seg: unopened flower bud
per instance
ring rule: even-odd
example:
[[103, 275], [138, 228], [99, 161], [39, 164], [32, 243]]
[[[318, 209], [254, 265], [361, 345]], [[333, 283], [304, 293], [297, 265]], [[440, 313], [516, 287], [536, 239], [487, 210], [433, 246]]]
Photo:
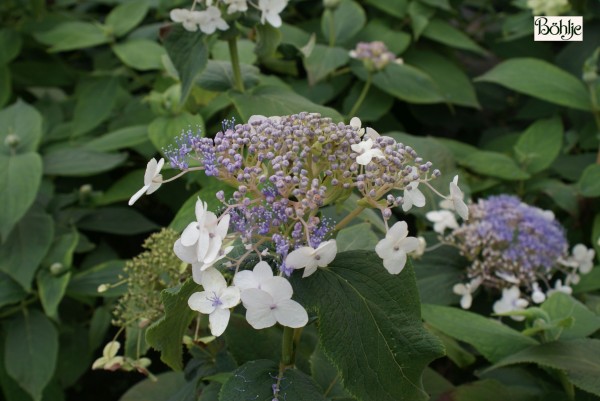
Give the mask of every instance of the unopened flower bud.
[[12, 149], [16, 148], [19, 144], [20, 144], [21, 140], [19, 136], [15, 134], [10, 134], [8, 135], [7, 135], [4, 142], [6, 146]]
[[81, 195], [88, 195], [92, 192], [93, 188], [91, 184], [85, 184], [80, 187], [79, 191]]
[[98, 293], [102, 293], [106, 292], [109, 288], [109, 285], [107, 284], [102, 284], [98, 286], [97, 291]]
[[63, 264], [59, 262], [54, 262], [49, 268], [50, 273], [55, 276], [60, 275], [65, 269], [64, 265]]

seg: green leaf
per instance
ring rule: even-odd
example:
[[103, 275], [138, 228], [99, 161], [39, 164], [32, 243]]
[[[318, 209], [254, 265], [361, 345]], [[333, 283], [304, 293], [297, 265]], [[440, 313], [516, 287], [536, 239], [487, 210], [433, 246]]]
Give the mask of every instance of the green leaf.
[[530, 192], [540, 191], [546, 194], [551, 199], [561, 208], [565, 211], [576, 216], [579, 212], [579, 201], [576, 190], [573, 186], [556, 179], [548, 179], [536, 180], [538, 179], [529, 181], [532, 185], [527, 187], [527, 191]]
[[[357, 2], [350, 0], [343, 0], [333, 11], [328, 9], [323, 13], [321, 21], [321, 29], [324, 37], [329, 39], [329, 44], [332, 46], [337, 43], [341, 44], [346, 42], [351, 39], [362, 29], [366, 22], [366, 16], [365, 12]], [[331, 35], [330, 31], [333, 31], [333, 42], [331, 39]]]
[[[369, 21], [365, 27], [359, 33], [356, 38], [356, 40], [369, 42], [378, 40], [384, 42], [388, 49], [395, 54], [401, 54], [407, 49], [411, 42], [411, 35], [405, 32], [394, 30], [383, 22], [382, 20], [374, 19]], [[383, 3], [387, 4], [388, 2]]]
[[571, 74], [545, 61], [532, 58], [513, 58], [501, 63], [480, 77], [476, 78], [476, 81], [495, 83], [524, 94], [560, 105], [586, 111], [591, 110], [589, 96], [583, 83]]
[[126, 262], [119, 260], [113, 260], [95, 266], [74, 274], [69, 283], [67, 289], [67, 294], [74, 296], [89, 296], [96, 297], [103, 296], [107, 297], [124, 295], [126, 289], [126, 285], [120, 285], [101, 293], [98, 292], [98, 287], [103, 284], [113, 284], [119, 281], [119, 277], [123, 275], [123, 269]]
[[580, 194], [586, 197], [596, 197], [600, 196], [600, 165], [596, 164], [592, 164], [585, 168], [579, 180], [578, 185], [579, 190]]
[[[244, 397], [259, 400], [270, 400], [274, 398], [272, 386], [277, 381], [278, 367], [276, 362], [269, 360], [257, 360], [248, 362], [234, 371], [232, 375], [222, 387], [220, 392], [219, 401], [239, 401], [241, 392]], [[325, 401], [327, 400], [313, 379], [300, 371], [296, 369], [289, 369], [284, 372], [278, 394], [278, 399], [290, 401]]]
[[324, 392], [326, 391], [326, 396], [333, 399], [353, 399], [344, 388], [342, 382], [340, 374], [336, 368], [327, 357], [319, 345], [317, 346], [310, 359], [311, 375]]
[[275, 347], [274, 344], [281, 344], [282, 338], [282, 333], [280, 328], [276, 326], [267, 329], [257, 330], [251, 327], [247, 322], [244, 316], [233, 313], [224, 336], [227, 344], [227, 348], [237, 363], [241, 365], [247, 362], [260, 359], [280, 360], [281, 354], [281, 347]]
[[[210, 91], [223, 92], [236, 87], [231, 62], [227, 61], [213, 60], [209, 60], [206, 67], [198, 77], [196, 81], [199, 86]], [[249, 88], [256, 85], [259, 79], [259, 69], [251, 65], [241, 63], [240, 68], [245, 88]]]
[[445, 21], [440, 19], [431, 19], [422, 33], [423, 37], [458, 49], [471, 51], [485, 56], [488, 52], [480, 46], [467, 35], [460, 30], [454, 27]]
[[95, 138], [84, 145], [84, 148], [99, 152], [107, 152], [119, 150], [136, 146], [144, 143], [148, 140], [147, 127], [146, 125], [134, 125], [136, 126], [125, 127]]
[[[414, 67], [405, 64], [399, 65], [395, 63], [391, 63], [383, 70], [373, 75], [373, 84], [383, 91], [402, 100], [412, 103], [420, 104], [441, 103], [445, 101], [444, 97], [429, 75]], [[359, 68], [355, 65], [352, 70], [362, 79], [365, 81], [367, 74], [361, 64]]]
[[[387, 114], [388, 114], [393, 105], [394, 101], [393, 97], [377, 88], [372, 86], [367, 93], [366, 97], [356, 113], [356, 116], [360, 118], [363, 123], [369, 121], [377, 121]], [[352, 108], [359, 97], [364, 87], [365, 83], [360, 81], [356, 81], [345, 98], [343, 104], [343, 110], [346, 115], [352, 110]]]
[[466, 261], [454, 247], [447, 246], [443, 246], [432, 251], [427, 252], [419, 259], [413, 261], [421, 302], [431, 304], [449, 305], [458, 303], [459, 297], [453, 291], [453, 286], [463, 280]]
[[456, 387], [448, 395], [449, 399], [459, 401], [479, 401], [483, 400], [490, 401], [504, 401], [508, 400], [515, 401], [530, 401], [537, 399], [526, 388], [519, 386], [508, 386], [496, 380], [487, 379], [479, 380]]
[[600, 260], [600, 213], [596, 213], [592, 226], [591, 238], [590, 241], [595, 249], [596, 255], [597, 260]]
[[136, 39], [134, 40], [130, 40], [114, 45], [113, 50], [119, 59], [126, 65], [134, 69], [143, 71], [154, 70], [158, 70], [162, 68], [162, 58], [166, 53], [165, 49], [160, 45], [153, 41], [145, 39]]
[[430, 76], [437, 86], [447, 102], [458, 105], [476, 108], [480, 108], [474, 88], [469, 77], [455, 64], [446, 58], [436, 53], [427, 51], [419, 51], [415, 50], [407, 53], [403, 58], [408, 64], [413, 65], [426, 73]]
[[319, 113], [325, 117], [331, 117], [334, 122], [343, 121], [342, 116], [335, 110], [331, 108], [318, 105], [303, 97], [295, 93], [276, 86], [259, 86], [245, 93], [232, 93], [230, 95], [235, 106], [244, 121], [248, 120], [250, 116], [255, 115], [278, 116], [294, 114], [302, 112], [314, 112]]
[[86, 48], [95, 46], [109, 42], [110, 38], [99, 25], [85, 22], [76, 21], [72, 22], [64, 22], [48, 30], [34, 33], [35, 39], [44, 44], [51, 46], [49, 52], [59, 52]]
[[518, 160], [531, 175], [542, 171], [549, 167], [559, 154], [562, 147], [563, 131], [562, 123], [559, 118], [551, 118], [553, 119], [539, 120], [528, 127], [526, 131], [521, 134], [514, 148]]
[[105, 205], [113, 203], [125, 201], [131, 198], [131, 196], [141, 188], [145, 171], [145, 169], [139, 169], [131, 172], [117, 181], [105, 192], [102, 195], [97, 201], [97, 205]]
[[6, 337], [4, 356], [4, 362], [7, 373], [12, 378], [36, 401], [42, 401], [42, 392], [53, 376], [57, 360], [58, 346], [58, 334], [53, 324], [41, 313], [34, 309], [30, 309], [10, 322], [10, 324], [5, 325]]
[[162, 401], [171, 400], [171, 396], [177, 392], [182, 387], [187, 383], [182, 372], [166, 372], [155, 376], [157, 380], [153, 380], [148, 378], [137, 383], [126, 391], [118, 401]]
[[352, 250], [373, 250], [379, 241], [379, 237], [373, 232], [371, 224], [367, 223], [361, 223], [343, 229], [339, 231], [336, 240], [338, 252], [342, 252]]
[[155, 349], [161, 352], [161, 360], [174, 370], [178, 371], [182, 369], [182, 353], [183, 349], [182, 344], [183, 337], [190, 323], [197, 313], [191, 310], [188, 305], [188, 299], [194, 292], [198, 291], [199, 287], [193, 280], [189, 279], [186, 282], [174, 288], [162, 290], [161, 295], [165, 312], [164, 316], [149, 327], [146, 332], [146, 342]]
[[102, 345], [108, 330], [111, 326], [112, 314], [112, 308], [108, 305], [103, 305], [94, 309], [94, 312], [90, 321], [88, 341], [90, 349], [94, 350]]
[[126, 207], [120, 207], [104, 207], [96, 210], [92, 213], [87, 215], [77, 222], [77, 226], [83, 230], [121, 235], [132, 235], [144, 233], [157, 229], [160, 227], [148, 219], [143, 215], [134, 209]]
[[479, 151], [479, 150], [470, 154], [465, 159], [457, 159], [457, 162], [479, 174], [487, 176], [501, 178], [507, 180], [524, 180], [530, 178], [529, 174], [519, 168], [513, 159], [506, 155], [501, 153], [488, 151]]
[[165, 40], [165, 47], [168, 54], [179, 75], [179, 78], [182, 86], [181, 95], [182, 105], [189, 94], [197, 76], [203, 71], [206, 66], [208, 58], [208, 50], [205, 41], [205, 37], [195, 32], [189, 32], [184, 29], [182, 25], [176, 24], [171, 30]]
[[368, 4], [373, 6], [390, 15], [401, 19], [405, 17], [408, 5], [408, 0], [388, 0], [384, 1], [378, 0], [365, 0]]
[[427, 304], [423, 304], [421, 308], [425, 322], [429, 325], [453, 338], [471, 345], [476, 349], [487, 359], [492, 362], [496, 362], [509, 355], [537, 344], [535, 340], [495, 320], [470, 312], [451, 307]]
[[548, 367], [565, 371], [568, 378], [576, 387], [600, 397], [600, 381], [597, 380], [600, 373], [600, 340], [594, 339], [578, 339], [569, 341], [560, 341], [537, 345], [508, 356], [489, 368], [488, 371], [494, 369], [504, 366], [520, 363], [534, 363], [544, 367]]
[[553, 321], [558, 321], [572, 317], [574, 321], [572, 326], [566, 328], [553, 330], [551, 334], [552, 338], [567, 340], [587, 337], [600, 329], [600, 318], [578, 301], [566, 294], [558, 292], [551, 295], [540, 307], [545, 310]]
[[258, 57], [263, 58], [267, 58], [273, 56], [282, 40], [282, 34], [279, 29], [275, 28], [269, 24], [260, 25], [260, 24], [255, 27], [257, 35], [256, 44], [254, 51]]
[[0, 66], [6, 65], [16, 58], [21, 51], [22, 41], [21, 35], [16, 31], [10, 28], [4, 28], [0, 30]]
[[[0, 154], [5, 155], [10, 155], [14, 153], [24, 153], [36, 151], [42, 137], [42, 118], [39, 112], [35, 108], [20, 100], [10, 106], [0, 111]], [[11, 150], [5, 142], [8, 135], [16, 135], [18, 138], [18, 144]]]
[[111, 170], [119, 165], [127, 159], [127, 154], [123, 153], [109, 153], [99, 152], [83, 148], [63, 148], [49, 152], [44, 155], [44, 174], [48, 175], [69, 176], [87, 176]]
[[596, 265], [588, 274], [582, 275], [578, 284], [572, 286], [574, 294], [581, 294], [591, 292], [600, 289], [600, 269]]
[[0, 65], [0, 108], [4, 106], [6, 102], [10, 99], [12, 90], [12, 86], [11, 75], [9, 67], [5, 65]]
[[148, 136], [154, 147], [164, 155], [165, 151], [170, 147], [174, 146], [178, 146], [175, 139], [189, 130], [204, 133], [205, 130], [204, 121], [201, 115], [193, 115], [186, 112], [173, 116], [161, 116], [152, 121], [148, 127]]
[[304, 65], [308, 75], [309, 85], [313, 85], [325, 78], [333, 71], [347, 63], [349, 59], [349, 55], [346, 49], [339, 47], [332, 47], [316, 44], [309, 56], [304, 58]]
[[147, 0], [128, 0], [130, 1], [124, 2], [113, 9], [106, 17], [105, 24], [111, 29], [115, 36], [119, 37], [125, 34], [142, 22], [148, 10], [149, 6]]
[[86, 133], [95, 128], [109, 117], [112, 110], [116, 103], [119, 87], [117, 79], [113, 77], [104, 77], [85, 80], [77, 87], [77, 101], [74, 112], [72, 127], [74, 137], [78, 136]]
[[358, 399], [367, 400], [391, 401], [408, 400], [414, 401], [429, 398], [420, 385], [423, 370], [431, 360], [442, 355], [443, 349], [439, 340], [425, 330], [421, 321], [417, 287], [410, 261], [399, 275], [390, 275], [382, 265], [381, 259], [372, 251], [351, 251], [338, 254], [335, 260], [325, 269], [321, 269], [309, 278], [300, 279], [296, 274], [292, 280], [296, 295], [305, 308], [317, 312], [320, 343], [328, 357], [340, 372], [347, 390]]
[[40, 298], [42, 305], [47, 316], [56, 320], [58, 317], [57, 310], [60, 302], [65, 294], [67, 286], [69, 282], [71, 274], [70, 272], [56, 276], [52, 274], [48, 269], [41, 269], [37, 276], [37, 285]]
[[420, 0], [420, 1], [433, 7], [439, 8], [443, 10], [450, 11], [452, 10], [448, 0]]
[[[0, 308], [4, 307], [4, 306], [18, 302], [25, 298], [26, 293], [20, 285], [8, 275], [4, 273], [0, 272]], [[2, 255], [2, 248], [0, 248], [0, 255]]]
[[27, 213], [23, 219], [19, 222], [3, 244], [0, 247], [0, 270], [9, 275], [27, 291], [31, 290], [31, 282], [41, 262], [46, 254], [52, 243], [54, 232], [54, 226], [52, 218], [45, 213], [34, 208]]
[[436, 10], [432, 7], [418, 1], [411, 1], [408, 7], [408, 13], [410, 17], [411, 21], [411, 26], [415, 39], [418, 39], [429, 24], [430, 20], [434, 15]]

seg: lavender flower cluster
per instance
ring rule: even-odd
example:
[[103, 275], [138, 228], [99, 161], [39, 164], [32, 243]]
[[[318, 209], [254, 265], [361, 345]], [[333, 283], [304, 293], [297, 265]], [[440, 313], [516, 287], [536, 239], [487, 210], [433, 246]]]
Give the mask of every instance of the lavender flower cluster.
[[375, 41], [371, 42], [359, 42], [354, 50], [351, 50], [349, 54], [353, 58], [363, 61], [368, 71], [378, 71], [383, 69], [390, 63], [394, 62], [400, 64], [404, 63], [401, 58], [396, 58], [395, 54], [389, 51], [386, 45], [380, 41]]

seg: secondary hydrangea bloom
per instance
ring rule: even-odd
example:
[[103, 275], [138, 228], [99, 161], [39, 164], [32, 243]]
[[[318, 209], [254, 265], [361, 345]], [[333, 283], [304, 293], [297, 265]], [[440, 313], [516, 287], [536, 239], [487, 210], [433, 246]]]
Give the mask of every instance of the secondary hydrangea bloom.
[[129, 206], [133, 205], [141, 196], [145, 194], [149, 195], [158, 190], [162, 183], [162, 176], [160, 172], [164, 164], [164, 159], [161, 158], [158, 162], [153, 158], [147, 164], [147, 165], [144, 177], [144, 186], [130, 198], [129, 203], [128, 201]]
[[290, 253], [285, 260], [286, 267], [293, 269], [305, 269], [302, 277], [307, 277], [316, 272], [318, 267], [324, 267], [333, 261], [337, 252], [336, 240], [330, 240], [321, 243], [316, 249], [309, 246], [299, 248]]
[[453, 213], [447, 210], [441, 210], [439, 211], [433, 211], [426, 213], [426, 218], [434, 224], [433, 228], [436, 233], [443, 234], [446, 229], [454, 229], [458, 228], [458, 223]]
[[359, 42], [354, 50], [349, 53], [350, 57], [363, 61], [363, 62], [368, 71], [379, 71], [385, 68], [389, 64], [393, 62], [401, 65], [404, 61], [400, 58], [396, 58], [395, 54], [389, 51], [384, 43], [380, 41], [374, 41], [372, 42]]
[[453, 292], [458, 295], [462, 295], [461, 296], [460, 304], [463, 309], [468, 309], [471, 307], [473, 298], [472, 295], [478, 288], [482, 281], [481, 277], [476, 277], [469, 282], [464, 284], [462, 283], [455, 284], [453, 287]]
[[[511, 286], [513, 287], [502, 289], [502, 296], [499, 300], [494, 303], [493, 307], [494, 313], [499, 314], [509, 313], [516, 311], [523, 310], [530, 304], [527, 300], [521, 297], [521, 292], [518, 286]], [[514, 315], [509, 316], [514, 320], [521, 321], [525, 319], [525, 316]]]
[[377, 253], [383, 260], [384, 266], [390, 274], [399, 274], [403, 269], [407, 260], [407, 254], [416, 250], [419, 248], [419, 240], [414, 237], [408, 237], [408, 228], [406, 222], [402, 221], [393, 225], [386, 234], [385, 238], [378, 243], [375, 249]]
[[569, 11], [571, 7], [568, 0], [527, 0], [527, 5], [532, 11], [533, 15], [538, 16], [542, 15], [551, 16], [556, 16], [560, 15]]

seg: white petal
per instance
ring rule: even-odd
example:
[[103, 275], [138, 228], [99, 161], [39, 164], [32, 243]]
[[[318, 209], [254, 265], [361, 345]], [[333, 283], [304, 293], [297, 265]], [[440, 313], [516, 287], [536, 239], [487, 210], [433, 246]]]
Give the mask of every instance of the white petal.
[[210, 314], [209, 319], [210, 327], [212, 335], [217, 337], [221, 335], [225, 330], [228, 324], [230, 316], [230, 312], [229, 309], [217, 309], [212, 313]]
[[282, 23], [282, 19], [280, 18], [279, 14], [273, 13], [269, 13], [268, 15], [267, 13], [266, 19], [273, 27], [277, 28], [281, 27]]
[[212, 313], [215, 309], [215, 306], [213, 305], [214, 301], [208, 298], [214, 295], [206, 291], [196, 292], [191, 295], [188, 300], [188, 306], [193, 310], [197, 311], [201, 313], [208, 314]]
[[371, 161], [373, 156], [371, 152], [372, 151], [367, 151], [362, 154], [358, 156], [357, 155], [356, 162], [359, 164], [364, 165], [368, 165]]
[[246, 309], [253, 309], [265, 307], [269, 307], [274, 304], [273, 298], [270, 294], [265, 291], [257, 289], [246, 289], [241, 292], [241, 299], [243, 304]]
[[197, 254], [196, 256], [198, 261], [204, 261], [210, 245], [210, 238], [208, 230], [203, 227], [201, 227], [199, 231], [198, 241], [196, 246], [196, 250]]
[[231, 286], [222, 290], [219, 296], [221, 303], [220, 308], [224, 308], [227, 309], [232, 308], [239, 304], [241, 299], [241, 296], [239, 288]]
[[227, 235], [228, 227], [229, 229], [230, 215], [228, 214], [223, 216], [222, 215], [221, 219], [218, 224], [215, 234], [223, 238]]
[[259, 283], [254, 272], [248, 270], [244, 270], [237, 273], [234, 277], [233, 282], [235, 286], [242, 290], [250, 289], [251, 288], [258, 289]]
[[227, 287], [226, 281], [222, 275], [218, 270], [214, 269], [205, 270], [202, 276], [202, 285], [206, 291], [210, 292], [214, 292], [218, 294]]
[[162, 175], [160, 174], [158, 174], [148, 188], [146, 194], [149, 195], [155, 192], [161, 187], [162, 183], [163, 182], [156, 182], [156, 180], [161, 181], [162, 181]]
[[417, 188], [416, 188], [411, 191], [411, 195], [412, 201], [414, 206], [419, 207], [424, 207], [426, 203], [426, 199], [423, 193]]
[[269, 264], [265, 261], [261, 261], [254, 267], [253, 272], [256, 279], [259, 283], [263, 282], [273, 277], [273, 273], [271, 268]]
[[117, 341], [109, 341], [111, 342], [107, 343], [103, 349], [103, 357], [107, 359], [110, 359], [116, 356], [120, 348], [120, 343]]
[[472, 296], [470, 293], [466, 293], [468, 294], [464, 294], [461, 298], [460, 303], [462, 309], [468, 309], [471, 307], [472, 303]]
[[415, 237], [406, 237], [406, 238], [400, 241], [396, 245], [398, 248], [408, 253], [412, 252], [419, 248], [419, 240]]
[[181, 236], [181, 242], [183, 246], [192, 246], [198, 241], [200, 233], [197, 222], [193, 222], [188, 224], [188, 225], [184, 230]]
[[214, 262], [219, 254], [220, 249], [222, 244], [222, 241], [220, 237], [216, 236], [210, 240], [209, 247], [207, 251], [206, 255], [204, 258], [204, 262], [206, 263], [210, 263]]
[[260, 329], [267, 328], [273, 326], [277, 322], [273, 312], [267, 305], [262, 307], [258, 308], [247, 309], [246, 318], [248, 322], [252, 327], [256, 329]]
[[305, 309], [297, 302], [290, 299], [279, 302], [273, 312], [276, 319], [281, 325], [294, 328], [304, 327], [308, 322], [308, 315]]
[[408, 189], [405, 189], [404, 194], [404, 196], [402, 200], [402, 211], [407, 212], [412, 208], [413, 204], [412, 198], [410, 193]]
[[276, 276], [266, 281], [261, 285], [261, 289], [271, 295], [275, 303], [291, 298], [293, 294], [293, 290], [291, 285], [288, 280], [282, 277]]
[[317, 265], [320, 267], [325, 267], [334, 260], [337, 253], [337, 244], [335, 240], [331, 240], [323, 242], [319, 245], [315, 252], [316, 256], [318, 256]]
[[353, 117], [350, 121], [349, 125], [356, 129], [360, 129], [362, 124], [360, 119], [357, 117]]
[[198, 30], [198, 26], [196, 22], [194, 21], [188, 20], [184, 20], [186, 21], [183, 21], [182, 25], [184, 28], [186, 30], [190, 32], [195, 32]]
[[304, 270], [302, 277], [304, 278], [308, 277], [313, 274], [318, 270], [316, 265], [310, 265], [312, 266], [307, 266]]
[[153, 179], [157, 171], [157, 167], [158, 163], [157, 162], [153, 157], [147, 164], [146, 170], [144, 176], [144, 186], [148, 186], [152, 183], [152, 179]]
[[385, 238], [381, 240], [380, 240], [377, 245], [376, 244], [375, 250], [377, 254], [380, 258], [385, 259], [392, 257], [394, 252], [393, 250], [394, 244], [394, 240], [391, 238]]
[[408, 235], [408, 227], [406, 222], [404, 221], [400, 221], [396, 223], [388, 230], [386, 234], [386, 238], [393, 238], [394, 240], [398, 240], [404, 238]]
[[405, 266], [407, 259], [407, 255], [404, 251], [400, 250], [400, 251], [395, 252], [394, 257], [385, 259], [383, 261], [384, 266], [390, 274], [398, 274], [402, 271]]
[[306, 267], [311, 262], [312, 256], [316, 250], [311, 247], [301, 247], [291, 252], [286, 258], [285, 263], [288, 268], [294, 269], [298, 269]]
[[129, 206], [131, 206], [143, 195], [144, 195], [149, 188], [149, 186], [144, 186], [134, 194], [130, 199], [128, 203]]
[[202, 284], [202, 276], [204, 272], [206, 269], [203, 268], [205, 264], [201, 263], [193, 263], [192, 266], [192, 277], [194, 282], [200, 285]]
[[195, 205], [195, 212], [196, 220], [198, 224], [202, 225], [205, 223], [203, 222], [205, 214], [207, 210], [207, 204], [204, 202], [199, 198], [198, 198]]
[[186, 247], [181, 244], [181, 240], [179, 238], [175, 243], [173, 249], [176, 256], [184, 262], [189, 263], [194, 263], [198, 262], [196, 250], [196, 247], [192, 246], [193, 247]]
[[464, 220], [468, 220], [469, 211], [467, 206], [463, 200], [461, 199], [455, 199], [453, 203], [456, 211], [459, 216]]
[[369, 127], [367, 127], [366, 130], [366, 137], [369, 139], [375, 140], [376, 138], [380, 137], [380, 134], [376, 131], [373, 129]]
[[189, 11], [190, 10], [177, 8], [170, 11], [170, 17], [172, 21], [177, 22], [182, 22], [187, 18]]

